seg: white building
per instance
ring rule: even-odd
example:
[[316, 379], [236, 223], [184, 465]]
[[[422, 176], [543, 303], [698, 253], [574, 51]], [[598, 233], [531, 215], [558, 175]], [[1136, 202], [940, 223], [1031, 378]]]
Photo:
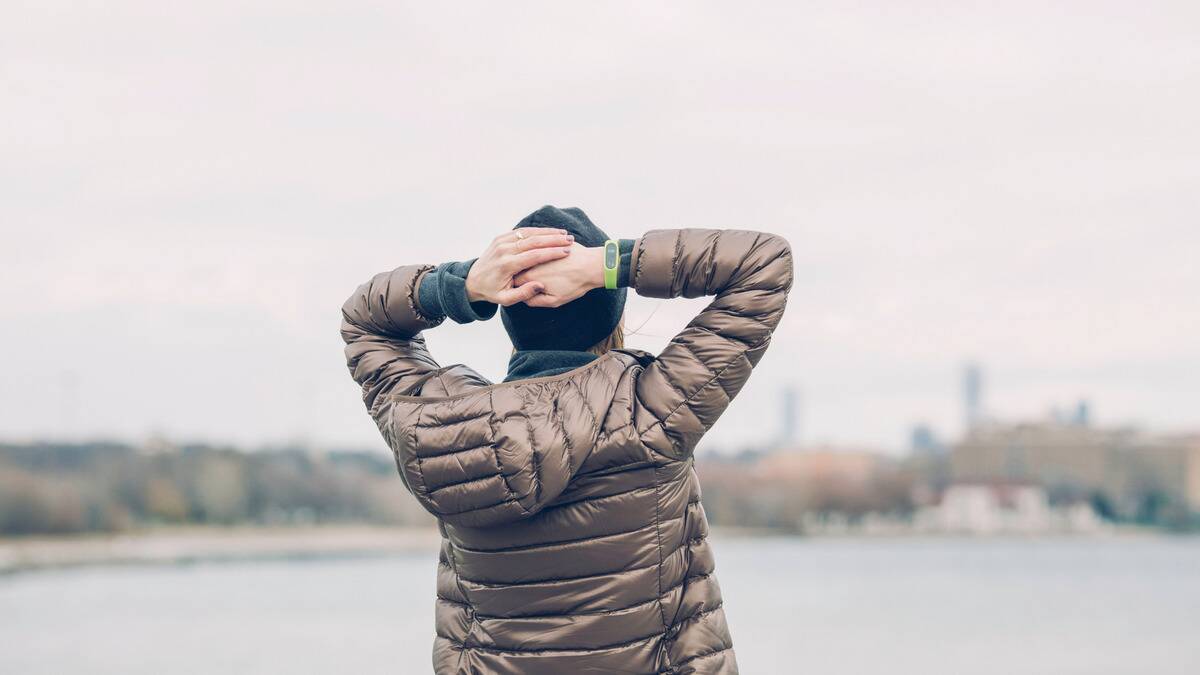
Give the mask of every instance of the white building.
[[1051, 508], [1044, 488], [1030, 484], [993, 484], [962, 483], [949, 486], [942, 495], [939, 503], [917, 512], [916, 525], [920, 530], [931, 532], [986, 535], [995, 534], [1043, 534], [1077, 532], [1094, 532], [1101, 528], [1101, 523], [1091, 506], [1085, 503], [1077, 503], [1061, 509]]

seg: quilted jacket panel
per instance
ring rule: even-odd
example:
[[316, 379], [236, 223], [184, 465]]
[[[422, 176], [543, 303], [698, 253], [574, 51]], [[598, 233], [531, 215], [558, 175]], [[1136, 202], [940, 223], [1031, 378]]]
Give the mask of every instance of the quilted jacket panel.
[[765, 351], [783, 313], [792, 281], [792, 259], [787, 240], [772, 234], [734, 230], [677, 229], [648, 231], [633, 247], [630, 284], [640, 295], [659, 298], [716, 296], [657, 357], [640, 350], [615, 350], [569, 373], [493, 384], [465, 365], [442, 367], [430, 355], [421, 331], [439, 325], [445, 317], [424, 315], [415, 296], [420, 280], [433, 266], [412, 264], [379, 274], [358, 288], [343, 307], [342, 333], [349, 370], [362, 389], [364, 402], [390, 448], [405, 486], [438, 520], [443, 539], [438, 565], [433, 669], [437, 673], [737, 673], [737, 666], [717, 579], [692, 451], [740, 390]]

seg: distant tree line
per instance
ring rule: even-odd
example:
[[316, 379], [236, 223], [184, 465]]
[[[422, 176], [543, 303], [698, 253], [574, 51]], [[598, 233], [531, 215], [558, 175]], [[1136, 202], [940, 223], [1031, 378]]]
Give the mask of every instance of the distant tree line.
[[[0, 444], [0, 536], [116, 532], [157, 525], [190, 525], [370, 523], [392, 525], [430, 525], [435, 521], [405, 489], [390, 455], [382, 451], [337, 451], [317, 453], [296, 447], [252, 452], [207, 445], [160, 446], [151, 449], [118, 443], [62, 443]], [[753, 451], [730, 457], [713, 453], [697, 456], [696, 469], [701, 478], [703, 506], [712, 525], [774, 529], [787, 532], [802, 532], [806, 521], [834, 518], [852, 524], [872, 513], [907, 519], [915, 509], [914, 497], [923, 486], [937, 488], [945, 472], [914, 461], [877, 460], [847, 464], [834, 453], [828, 466], [816, 465], [786, 472], [787, 462], [770, 464], [771, 452]], [[1200, 529], [1200, 515], [1180, 522], [1167, 503], [1150, 503], [1131, 517], [1116, 515], [1101, 495], [1088, 495], [1101, 518], [1181, 529]], [[1050, 488], [1051, 501], [1077, 502], [1081, 497]]]
[[189, 445], [151, 451], [119, 443], [39, 444], [0, 444], [0, 535], [63, 534], [90, 532], [115, 532], [152, 525], [214, 524], [227, 525], [248, 523], [268, 525], [348, 522], [411, 525], [433, 522], [404, 488], [391, 457], [381, 452], [335, 452], [316, 454], [299, 449], [246, 452], [220, 447]]

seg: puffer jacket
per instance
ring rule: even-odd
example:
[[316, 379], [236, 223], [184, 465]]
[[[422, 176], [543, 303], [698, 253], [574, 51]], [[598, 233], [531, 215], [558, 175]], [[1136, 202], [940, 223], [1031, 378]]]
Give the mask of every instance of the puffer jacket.
[[737, 663], [723, 608], [693, 454], [696, 444], [738, 393], [769, 345], [792, 284], [792, 255], [787, 240], [773, 234], [735, 230], [651, 230], [634, 243], [629, 284], [640, 295], [658, 298], [717, 296], [657, 357], [637, 349], [614, 350], [568, 373], [493, 384], [465, 365], [440, 366], [431, 356], [421, 333], [445, 318], [423, 314], [415, 289], [432, 265], [410, 265], [379, 274], [358, 288], [343, 307], [342, 333], [350, 372], [363, 389], [364, 402], [395, 457], [403, 484], [438, 521], [442, 542], [437, 570], [433, 667], [436, 674], [737, 673]]

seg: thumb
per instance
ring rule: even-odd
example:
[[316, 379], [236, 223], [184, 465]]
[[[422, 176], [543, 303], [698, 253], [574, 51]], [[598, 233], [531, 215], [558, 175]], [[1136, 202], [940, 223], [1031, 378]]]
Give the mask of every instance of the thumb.
[[498, 295], [498, 304], [508, 306], [531, 299], [543, 291], [545, 287], [539, 282], [528, 282], [519, 286], [501, 291]]

